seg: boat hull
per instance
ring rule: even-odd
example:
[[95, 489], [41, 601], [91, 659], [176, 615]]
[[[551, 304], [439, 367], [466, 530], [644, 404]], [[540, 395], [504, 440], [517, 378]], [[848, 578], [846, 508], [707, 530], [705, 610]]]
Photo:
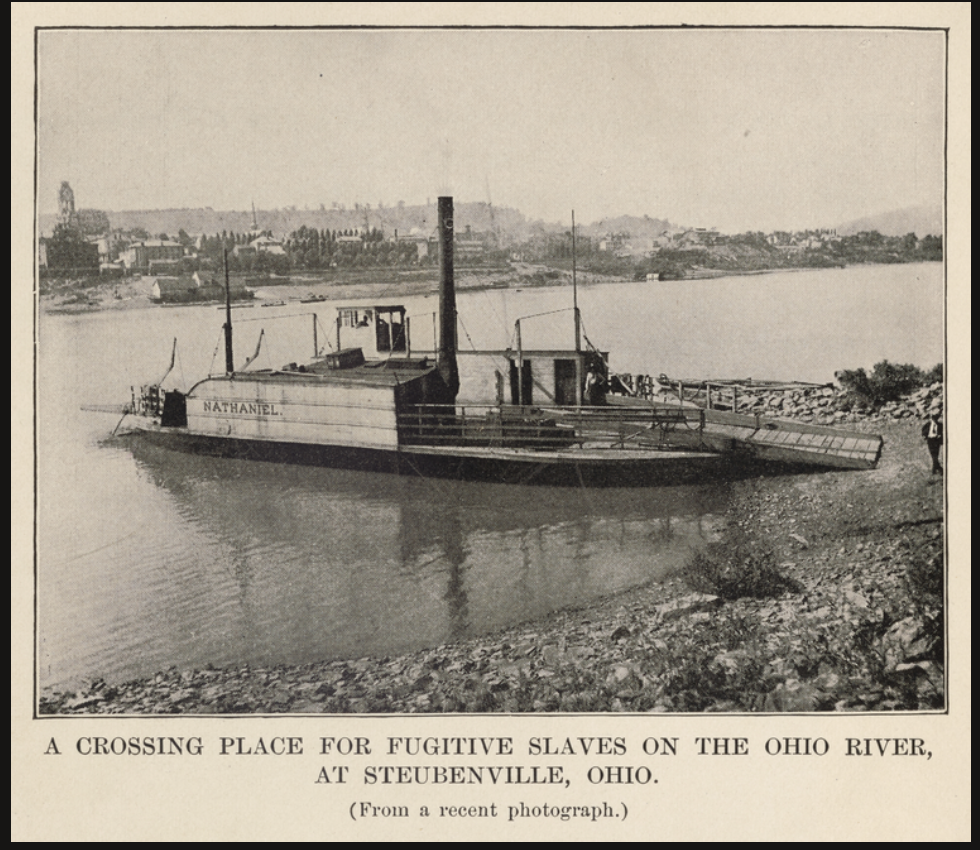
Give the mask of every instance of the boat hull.
[[744, 463], [737, 459], [709, 453], [689, 452], [624, 452], [538, 451], [514, 449], [439, 449], [428, 447], [407, 447], [396, 450], [222, 437], [192, 433], [183, 428], [164, 428], [150, 425], [143, 428], [135, 427], [127, 432], [126, 439], [140, 439], [177, 451], [221, 457], [349, 469], [412, 476], [478, 481], [508, 484], [529, 484], [549, 486], [638, 487], [707, 484], [764, 473], [796, 471], [788, 467], [765, 469], [756, 462]]

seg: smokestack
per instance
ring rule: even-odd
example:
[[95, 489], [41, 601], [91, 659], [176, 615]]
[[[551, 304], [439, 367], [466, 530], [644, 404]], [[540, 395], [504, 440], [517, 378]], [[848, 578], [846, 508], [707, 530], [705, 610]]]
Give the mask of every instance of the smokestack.
[[459, 378], [456, 357], [456, 306], [454, 284], [453, 255], [453, 199], [449, 197], [438, 197], [438, 236], [440, 277], [439, 300], [439, 339], [437, 355], [437, 367], [454, 400], [459, 388]]

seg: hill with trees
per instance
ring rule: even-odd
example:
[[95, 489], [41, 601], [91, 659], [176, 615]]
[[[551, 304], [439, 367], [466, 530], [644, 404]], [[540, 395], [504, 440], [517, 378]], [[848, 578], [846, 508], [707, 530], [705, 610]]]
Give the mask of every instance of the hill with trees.
[[837, 232], [841, 235], [853, 235], [863, 232], [877, 232], [884, 236], [903, 236], [912, 232], [919, 237], [941, 234], [943, 230], [943, 211], [940, 205], [924, 205], [900, 209], [848, 222], [837, 227]]

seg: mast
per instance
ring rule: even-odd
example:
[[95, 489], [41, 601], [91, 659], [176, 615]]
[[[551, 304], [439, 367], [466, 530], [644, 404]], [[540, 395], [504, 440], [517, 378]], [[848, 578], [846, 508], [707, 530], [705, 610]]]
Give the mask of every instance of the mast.
[[459, 390], [459, 376], [456, 355], [456, 305], [454, 285], [453, 254], [453, 197], [438, 197], [438, 235], [440, 276], [439, 299], [439, 335], [436, 365], [454, 400]]
[[519, 318], [515, 323], [515, 333], [517, 353], [517, 373], [518, 395], [518, 402], [519, 406], [523, 407], [525, 403], [523, 388], [523, 349], [520, 322]]
[[225, 351], [226, 373], [231, 376], [234, 372], [234, 367], [232, 337], [231, 306], [231, 302], [228, 259], [228, 251], [226, 247], [224, 254], [225, 289], [226, 299], [226, 321], [224, 325], [225, 343]]
[[575, 214], [572, 209], [572, 228], [571, 232], [572, 240], [572, 272], [573, 294], [573, 307], [575, 331], [575, 350], [578, 354], [581, 350], [581, 320], [577, 298], [576, 252]]
[[573, 209], [572, 212], [572, 270], [574, 326], [575, 332], [575, 348], [576, 356], [575, 360], [576, 372], [576, 406], [581, 407], [583, 403], [583, 390], [584, 380], [582, 359], [579, 355], [581, 351], [581, 318], [577, 300], [576, 247], [575, 216]]

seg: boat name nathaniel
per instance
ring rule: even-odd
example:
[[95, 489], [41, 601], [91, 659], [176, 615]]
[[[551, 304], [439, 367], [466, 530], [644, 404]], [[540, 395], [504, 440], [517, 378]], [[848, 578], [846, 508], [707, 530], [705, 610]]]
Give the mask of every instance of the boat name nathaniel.
[[228, 413], [243, 415], [282, 416], [281, 411], [277, 409], [277, 405], [270, 403], [222, 402], [218, 401], [203, 401], [203, 412]]

